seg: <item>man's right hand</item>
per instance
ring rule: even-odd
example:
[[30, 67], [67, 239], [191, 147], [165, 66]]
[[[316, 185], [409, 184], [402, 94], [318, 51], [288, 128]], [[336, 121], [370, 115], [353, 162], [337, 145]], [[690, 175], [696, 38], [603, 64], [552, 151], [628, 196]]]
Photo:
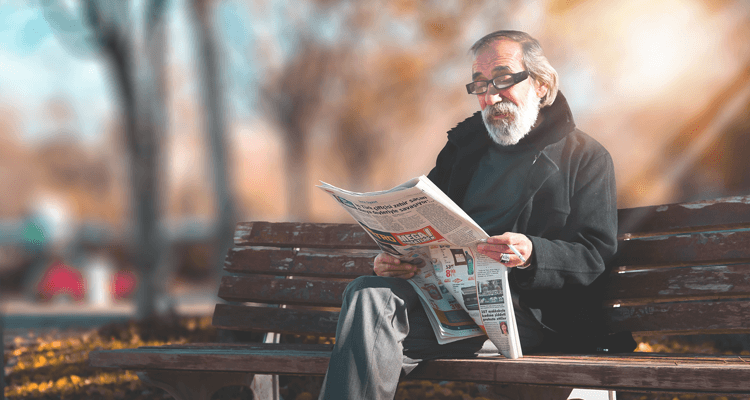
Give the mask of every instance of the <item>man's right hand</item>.
[[386, 253], [381, 253], [374, 259], [374, 271], [377, 276], [388, 277], [396, 277], [406, 279], [413, 277], [418, 270], [424, 265], [424, 260], [417, 258], [413, 259], [414, 264], [398, 258]]

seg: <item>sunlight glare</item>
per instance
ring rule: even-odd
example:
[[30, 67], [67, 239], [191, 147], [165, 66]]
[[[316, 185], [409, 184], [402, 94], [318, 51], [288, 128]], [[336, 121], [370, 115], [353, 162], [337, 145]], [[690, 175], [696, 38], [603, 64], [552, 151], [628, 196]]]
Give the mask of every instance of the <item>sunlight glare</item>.
[[625, 92], [635, 93], [646, 98], [657, 96], [685, 81], [692, 63], [699, 61], [708, 50], [706, 41], [701, 40], [703, 27], [698, 18], [699, 9], [692, 1], [678, 0], [669, 0], [657, 3], [646, 12], [633, 19], [625, 26], [626, 34], [629, 38], [623, 51], [622, 73], [618, 81], [618, 88]]

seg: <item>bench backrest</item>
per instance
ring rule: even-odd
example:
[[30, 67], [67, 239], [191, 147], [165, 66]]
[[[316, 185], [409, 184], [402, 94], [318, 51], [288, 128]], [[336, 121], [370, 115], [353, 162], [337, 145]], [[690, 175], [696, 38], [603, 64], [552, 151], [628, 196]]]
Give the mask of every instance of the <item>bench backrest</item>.
[[[642, 334], [656, 333], [669, 334], [750, 333], [750, 234], [750, 196], [619, 210], [619, 250], [611, 268], [612, 274], [606, 300], [603, 305], [607, 310], [611, 327], [615, 330], [627, 330]], [[372, 261], [379, 248], [357, 224], [330, 224], [249, 222], [238, 224], [234, 246], [227, 256], [224, 269], [232, 274], [223, 277], [218, 296], [232, 303], [216, 305], [212, 324], [222, 329], [307, 335], [334, 336], [342, 294], [348, 282], [360, 275], [372, 274]]]

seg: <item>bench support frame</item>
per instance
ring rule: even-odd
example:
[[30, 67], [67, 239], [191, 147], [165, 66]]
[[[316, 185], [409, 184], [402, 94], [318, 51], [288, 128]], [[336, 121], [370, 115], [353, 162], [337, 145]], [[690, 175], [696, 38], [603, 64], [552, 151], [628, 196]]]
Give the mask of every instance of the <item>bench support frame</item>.
[[250, 373], [221, 371], [186, 371], [164, 370], [147, 370], [136, 373], [144, 384], [155, 386], [166, 391], [177, 400], [209, 400], [214, 393], [223, 387], [232, 386], [245, 386], [250, 388], [253, 394], [253, 400], [279, 400], [278, 375], [258, 375]]

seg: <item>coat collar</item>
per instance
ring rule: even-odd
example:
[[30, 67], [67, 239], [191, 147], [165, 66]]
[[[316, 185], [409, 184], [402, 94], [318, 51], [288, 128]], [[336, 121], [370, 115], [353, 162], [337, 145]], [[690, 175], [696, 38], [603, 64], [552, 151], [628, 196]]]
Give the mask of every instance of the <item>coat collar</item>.
[[[545, 179], [559, 168], [554, 162], [554, 154], [561, 151], [560, 146], [553, 145], [575, 130], [572, 114], [565, 98], [559, 91], [555, 101], [552, 105], [540, 109], [541, 121], [518, 145], [524, 146], [533, 145], [539, 153], [537, 157], [542, 160], [538, 165], [543, 165], [532, 179], [533, 183], [524, 195], [527, 197], [541, 186]], [[478, 162], [490, 146], [494, 145], [482, 120], [481, 112], [477, 112], [448, 132], [448, 141], [456, 146], [457, 152], [451, 170], [451, 182], [455, 182], [450, 187], [442, 189], [458, 204], [462, 204], [470, 180], [478, 166]]]

